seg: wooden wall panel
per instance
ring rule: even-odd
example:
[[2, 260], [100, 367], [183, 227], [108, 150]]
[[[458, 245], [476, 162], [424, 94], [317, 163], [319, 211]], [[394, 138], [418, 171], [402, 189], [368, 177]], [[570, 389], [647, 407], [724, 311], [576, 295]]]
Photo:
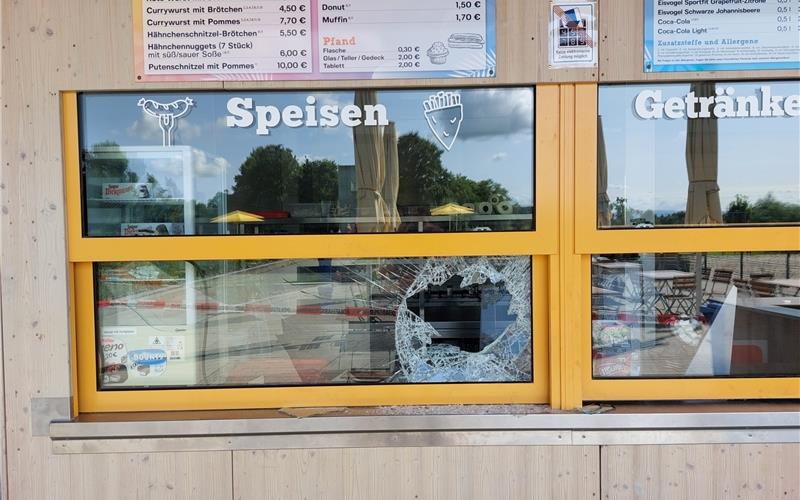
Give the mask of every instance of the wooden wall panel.
[[584, 446], [520, 447], [383, 448], [357, 449], [234, 451], [234, 499], [241, 500], [255, 498], [288, 499], [321, 498], [373, 499], [390, 498], [450, 499], [515, 498], [592, 498], [598, 495], [599, 447]]
[[28, 456], [30, 460], [27, 464], [13, 464], [9, 472], [9, 495], [2, 498], [33, 500], [61, 499], [65, 500], [136, 499], [155, 498], [164, 499], [193, 498], [230, 499], [232, 490], [230, 452], [108, 454], [86, 455], [51, 455], [50, 450], [51, 446], [49, 438], [38, 438], [32, 439]]
[[50, 443], [48, 438], [35, 438], [27, 471], [12, 470], [11, 476], [9, 498], [31, 500], [103, 500], [107, 499], [124, 500], [155, 499], [230, 499], [232, 494], [231, 469], [231, 452], [110, 454], [55, 456], [49, 454]]
[[0, 233], [2, 237], [0, 253], [0, 292], [3, 313], [2, 318], [6, 450], [10, 498], [64, 498], [55, 490], [44, 494], [45, 488], [59, 488], [71, 481], [71, 459], [51, 456], [49, 439], [31, 437], [31, 398], [70, 398], [70, 381], [67, 282], [59, 104], [59, 91], [75, 89], [134, 89], [129, 0], [59, 2], [54, 0], [33, 0], [23, 2], [2, 2], [2, 129], [2, 161], [0, 165]]
[[695, 79], [716, 80], [727, 80], [758, 78], [800, 78], [800, 71], [794, 70], [683, 72], [677, 73], [644, 73], [643, 65], [644, 0], [599, 0], [599, 28], [600, 32], [599, 59], [599, 79], [604, 82], [614, 82], [656, 80], [676, 80], [689, 81]]
[[[5, 431], [10, 498], [229, 498], [233, 480], [238, 498], [322, 497], [315, 493], [338, 493], [333, 498], [427, 497], [506, 498], [517, 496], [549, 498], [589, 498], [599, 493], [599, 447], [518, 447], [406, 448], [235, 452], [233, 478], [230, 452], [52, 456], [49, 438], [31, 436], [31, 398], [71, 396], [62, 166], [58, 92], [65, 90], [121, 90], [155, 88], [222, 88], [222, 84], [134, 83], [130, 0], [3, 1], [0, 8], [2, 60], [0, 175], [0, 286], [4, 384]], [[498, 79], [457, 81], [463, 85], [590, 81], [598, 77], [594, 69], [552, 70], [547, 67], [547, 1], [498, 0]], [[711, 482], [715, 493], [745, 477], [749, 486], [783, 495], [781, 488], [797, 496], [797, 467], [797, 447], [771, 445], [740, 447], [684, 447], [699, 472], [682, 474], [699, 491]], [[642, 75], [641, 67], [641, 3], [628, 0], [601, 0], [601, 68], [603, 81], [692, 77], [685, 75]], [[669, 462], [674, 447], [610, 447], [605, 453], [605, 475], [632, 488], [654, 463]], [[248, 83], [259, 88], [353, 86], [353, 82]], [[444, 81], [414, 80], [368, 82], [375, 86], [444, 85]], [[675, 481], [662, 470], [657, 481], [666, 493]], [[642, 455], [638, 466], [623, 453]], [[741, 74], [724, 73], [723, 77], [742, 78]], [[750, 461], [761, 465], [748, 469]]]
[[[33, 484], [31, 462], [64, 469], [31, 434], [31, 397], [67, 398], [71, 395], [69, 363], [67, 277], [64, 237], [64, 203], [58, 93], [65, 90], [123, 90], [153, 88], [222, 88], [222, 83], [188, 84], [162, 83], [145, 85], [134, 82], [130, 0], [75, 0], [68, 2], [52, 0], [31, 0], [23, 2], [2, 2], [2, 161], [0, 165], [0, 231], [2, 237], [0, 291], [3, 309], [2, 328], [6, 380], [5, 403], [10, 477], [21, 484]], [[498, 2], [498, 39], [500, 78], [482, 81], [462, 80], [459, 84], [531, 84], [537, 81], [574, 80], [591, 76], [591, 70], [548, 71], [546, 56], [546, 2], [531, 2], [524, 0], [503, 0]], [[327, 83], [296, 82], [295, 87], [346, 86], [353, 82]], [[392, 85], [429, 84], [433, 81], [390, 81]], [[275, 83], [255, 83], [260, 88], [275, 88]]]
[[[2, 326], [5, 381], [6, 431], [9, 476], [13, 493], [70, 482], [73, 466], [63, 457], [52, 457], [46, 438], [31, 437], [31, 398], [67, 398], [71, 395], [69, 357], [69, 329], [61, 146], [58, 92], [66, 90], [124, 90], [154, 88], [222, 88], [222, 83], [187, 84], [161, 83], [144, 85], [134, 82], [130, 0], [74, 0], [67, 2], [52, 0], [30, 0], [23, 2], [2, 2], [0, 14], [2, 45], [2, 144], [0, 168], [0, 232], [2, 236], [0, 289], [3, 311]], [[536, 80], [549, 81], [591, 78], [591, 70], [548, 71], [546, 56], [546, 3], [521, 0], [500, 0], [498, 4], [498, 41], [500, 78], [482, 81], [462, 80], [459, 84], [533, 84]], [[347, 86], [353, 82], [327, 83], [296, 82], [294, 87]], [[430, 81], [373, 82], [378, 85], [435, 84]], [[261, 88], [276, 88], [275, 83], [255, 83]]]
[[[594, 68], [573, 68], [553, 70], [549, 68], [548, 55], [548, 29], [547, 22], [550, 2], [523, 0], [497, 0], [497, 77], [484, 79], [442, 80], [421, 79], [401, 80], [295, 82], [269, 82], [270, 88], [350, 88], [355, 85], [381, 88], [407, 86], [458, 85], [501, 85], [545, 83], [552, 82], [579, 82], [596, 81], [598, 71]], [[225, 88], [261, 88], [265, 86], [263, 82], [225, 82]]]
[[[0, 285], [0, 396], [0, 439], [0, 499], [8, 497], [8, 484], [7, 477], [6, 456], [7, 452], [6, 448], [5, 415], [5, 385], [2, 340], [2, 288]], [[0, 138], [4, 137], [2, 123], [3, 110], [5, 102], [4, 95], [0, 87]], [[4, 9], [0, 8], [0, 38], [5, 44], [5, 27], [3, 21], [5, 17], [4, 13]], [[0, 174], [0, 210], [4, 207], [5, 187]], [[2, 61], [5, 55], [5, 50], [0, 50], [0, 82], [4, 82], [3, 75]], [[3, 234], [2, 227], [0, 224], [0, 255], [2, 254], [3, 242]], [[0, 139], [0, 158], [1, 160], [4, 147], [4, 140]], [[2, 275], [2, 268], [0, 268], [0, 275]], [[0, 169], [2, 169], [2, 163], [0, 163]]]
[[601, 448], [601, 472], [602, 498], [615, 499], [719, 499], [740, 498], [755, 499], [800, 498], [800, 444], [731, 444], [718, 445], [610, 446]]
[[70, 476], [69, 495], [55, 495], [42, 498], [60, 498], [80, 500], [103, 500], [112, 498], [116, 500], [157, 499], [199, 499], [220, 500], [232, 498], [231, 452], [214, 452], [210, 453], [175, 453], [88, 455], [70, 457], [69, 470]]

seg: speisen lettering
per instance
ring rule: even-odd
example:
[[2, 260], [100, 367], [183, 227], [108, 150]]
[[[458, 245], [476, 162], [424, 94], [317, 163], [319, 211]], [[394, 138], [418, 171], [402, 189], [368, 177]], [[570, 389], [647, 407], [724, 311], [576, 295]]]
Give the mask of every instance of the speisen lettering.
[[354, 127], [361, 125], [372, 126], [384, 126], [389, 124], [387, 109], [381, 104], [359, 106], [352, 104], [340, 107], [336, 105], [323, 105], [318, 108], [316, 97], [308, 96], [304, 107], [293, 105], [286, 106], [281, 109], [272, 105], [256, 105], [252, 98], [233, 97], [228, 100], [227, 109], [226, 126], [230, 128], [250, 128], [255, 122], [257, 135], [269, 135], [272, 128], [282, 125], [292, 128], [304, 127], [335, 127], [339, 125]]

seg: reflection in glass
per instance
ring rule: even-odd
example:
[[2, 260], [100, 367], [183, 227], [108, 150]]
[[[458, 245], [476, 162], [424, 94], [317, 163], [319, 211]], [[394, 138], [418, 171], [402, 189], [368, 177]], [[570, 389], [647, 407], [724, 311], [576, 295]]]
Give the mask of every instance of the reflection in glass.
[[593, 373], [595, 378], [617, 378], [787, 376], [800, 376], [800, 253], [767, 253], [647, 254], [597, 255], [592, 257], [592, 335]]
[[[436, 122], [446, 110], [423, 108], [440, 90], [386, 91], [365, 90], [318, 92], [192, 92], [193, 107], [171, 129], [172, 146], [164, 146], [159, 121], [137, 105], [142, 95], [130, 93], [81, 94], [79, 101], [85, 216], [84, 232], [89, 236], [208, 234], [317, 234], [371, 232], [507, 231], [533, 229], [533, 88], [452, 89], [460, 97], [461, 121]], [[234, 108], [237, 113], [252, 113], [252, 125], [231, 112], [230, 101], [239, 99], [272, 110], [265, 115], [278, 121], [274, 126], [263, 128], [255, 109]], [[386, 109], [386, 122], [369, 123], [367, 119], [378, 106]], [[153, 101], [166, 102], [188, 97], [182, 94], [153, 93]], [[326, 121], [324, 113], [336, 109], [336, 121]], [[295, 120], [286, 111], [303, 112], [302, 119]], [[349, 112], [362, 112], [362, 119], [353, 120]], [[447, 207], [457, 207], [458, 213], [447, 213]]]
[[[727, 224], [775, 224], [800, 223], [800, 116], [794, 110], [794, 96], [800, 95], [800, 81], [775, 81], [771, 82], [702, 82], [670, 84], [620, 85], [601, 86], [599, 92], [598, 153], [598, 227], [650, 228], [661, 226]], [[762, 103], [768, 103], [780, 98], [781, 112], [767, 113], [761, 111]], [[606, 199], [611, 201], [609, 209], [605, 209]]]
[[87, 210], [92, 216], [92, 230], [111, 236], [153, 236], [194, 234], [195, 226], [192, 176], [191, 171], [192, 153], [188, 147], [135, 147], [123, 149], [111, 142], [96, 146], [83, 154], [83, 166], [85, 173], [84, 189]]
[[[704, 118], [700, 117], [687, 120], [686, 147], [686, 163], [689, 183], [686, 208], [685, 223], [690, 225], [705, 224], [718, 224], [722, 222], [722, 215], [719, 194], [720, 189], [718, 183], [718, 131], [717, 118], [713, 115]], [[696, 98], [709, 98], [715, 96], [715, 86], [713, 82], [695, 82], [690, 85], [690, 93], [694, 93]]]
[[471, 382], [520, 382], [532, 380], [531, 261], [529, 257], [456, 257], [442, 258], [330, 259], [302, 260], [96, 263], [100, 388], [311, 385], [324, 384]]

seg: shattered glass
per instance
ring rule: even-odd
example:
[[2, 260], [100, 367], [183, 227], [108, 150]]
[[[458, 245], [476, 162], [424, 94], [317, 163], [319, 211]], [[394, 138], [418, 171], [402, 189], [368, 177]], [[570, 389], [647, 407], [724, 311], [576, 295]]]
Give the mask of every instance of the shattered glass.
[[[406, 291], [398, 307], [395, 325], [395, 340], [402, 378], [410, 382], [501, 382], [530, 380], [532, 355], [531, 346], [531, 316], [530, 259], [522, 257], [490, 258], [484, 257], [472, 258], [451, 257], [426, 259], [413, 282]], [[409, 309], [407, 302], [409, 298], [432, 285], [442, 285], [453, 277], [462, 277], [460, 287], [466, 288], [472, 285], [503, 284], [510, 296], [509, 314], [515, 318], [495, 340], [478, 352], [467, 352], [450, 344], [434, 344], [433, 340], [440, 335], [435, 328]]]
[[522, 382], [532, 380], [531, 257], [494, 257], [306, 259], [137, 263], [104, 263], [98, 265], [98, 337], [104, 348], [102, 371], [103, 388], [166, 386], [255, 386], [402, 383], [483, 382]]

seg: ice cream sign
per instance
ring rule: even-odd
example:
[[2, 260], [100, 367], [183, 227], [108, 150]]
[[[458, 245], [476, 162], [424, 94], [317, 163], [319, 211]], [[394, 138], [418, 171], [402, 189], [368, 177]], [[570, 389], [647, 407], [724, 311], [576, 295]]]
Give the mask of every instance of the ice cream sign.
[[311, 95], [305, 98], [305, 106], [290, 105], [280, 108], [273, 105], [259, 105], [252, 98], [232, 97], [227, 102], [227, 115], [225, 121], [227, 128], [249, 128], [256, 124], [256, 134], [264, 136], [269, 135], [272, 129], [282, 125], [290, 128], [309, 127], [336, 127], [340, 125], [353, 128], [360, 125], [371, 126], [385, 126], [389, 124], [387, 108], [381, 104], [366, 104], [362, 106], [351, 104], [342, 106], [326, 104], [320, 106], [315, 96]]
[[448, 152], [452, 147], [459, 133], [463, 117], [463, 106], [461, 101], [461, 97], [458, 93], [442, 91], [430, 96], [423, 102], [424, 114], [429, 127], [438, 141]]

